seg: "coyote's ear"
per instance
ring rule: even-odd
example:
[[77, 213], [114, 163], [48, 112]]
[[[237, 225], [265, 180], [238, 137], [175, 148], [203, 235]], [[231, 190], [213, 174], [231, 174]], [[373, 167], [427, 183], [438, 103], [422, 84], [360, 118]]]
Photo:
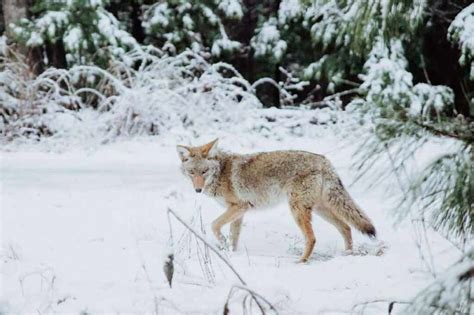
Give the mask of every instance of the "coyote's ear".
[[217, 153], [217, 146], [218, 138], [211, 142], [202, 146], [201, 150], [204, 157], [214, 157]]
[[181, 145], [177, 145], [176, 147], [178, 154], [180, 158], [183, 162], [190, 157], [190, 152], [189, 147], [188, 147]]

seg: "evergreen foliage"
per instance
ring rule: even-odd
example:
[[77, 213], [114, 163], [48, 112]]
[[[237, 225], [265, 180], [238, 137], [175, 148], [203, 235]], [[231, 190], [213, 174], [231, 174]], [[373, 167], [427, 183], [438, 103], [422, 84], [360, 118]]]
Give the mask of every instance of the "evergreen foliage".
[[215, 1], [197, 1], [175, 0], [177, 1], [159, 2], [154, 4], [147, 8], [143, 15], [143, 26], [150, 42], [157, 44], [166, 46], [174, 52], [179, 52], [189, 47], [195, 51], [211, 50], [213, 55], [218, 57], [227, 52], [235, 52], [240, 48], [241, 44], [236, 41], [230, 40], [223, 25], [223, 19], [234, 20], [238, 20], [242, 18], [243, 13], [241, 5], [238, 0]]
[[73, 0], [69, 1], [63, 0], [58, 1], [48, 0], [37, 1], [32, 10], [36, 17], [31, 20], [22, 19], [14, 29], [18, 41], [22, 42], [31, 47], [40, 47], [50, 44], [57, 44], [64, 49], [65, 57], [68, 68], [75, 65], [96, 64], [106, 68], [111, 57], [118, 58], [127, 51], [139, 48], [137, 41], [126, 31], [122, 29], [119, 21], [109, 12], [105, 8], [107, 0]]
[[472, 284], [472, 279], [474, 276], [474, 248], [470, 247], [466, 252], [461, 259], [450, 267], [448, 271], [441, 276], [416, 296], [414, 300], [404, 311], [404, 313], [411, 314], [429, 314], [437, 315], [460, 314], [472, 314], [473, 309]]
[[448, 30], [448, 38], [454, 43], [460, 46], [461, 50], [461, 56], [459, 60], [460, 64], [468, 67], [470, 62], [470, 79], [474, 81], [474, 4], [471, 5], [463, 9], [456, 17], [450, 26]]

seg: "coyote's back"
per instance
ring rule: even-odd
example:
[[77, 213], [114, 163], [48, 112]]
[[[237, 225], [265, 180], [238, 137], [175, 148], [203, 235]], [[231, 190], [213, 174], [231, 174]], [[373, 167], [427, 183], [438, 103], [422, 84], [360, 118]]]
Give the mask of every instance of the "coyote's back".
[[302, 151], [274, 151], [247, 155], [235, 156], [232, 171], [232, 182], [237, 195], [244, 200], [249, 200], [256, 206], [261, 207], [273, 204], [277, 200], [286, 197], [295, 180], [314, 174], [321, 174], [331, 167], [328, 160], [324, 156]]

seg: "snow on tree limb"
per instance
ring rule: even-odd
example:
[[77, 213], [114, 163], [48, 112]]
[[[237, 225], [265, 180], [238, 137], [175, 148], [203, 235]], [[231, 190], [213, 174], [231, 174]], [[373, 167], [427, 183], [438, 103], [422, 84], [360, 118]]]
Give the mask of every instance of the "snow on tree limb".
[[462, 10], [455, 18], [449, 27], [448, 32], [448, 39], [452, 42], [459, 46], [461, 50], [461, 55], [459, 59], [459, 63], [464, 66], [469, 67], [470, 63], [470, 79], [474, 81], [474, 4], [471, 4]]

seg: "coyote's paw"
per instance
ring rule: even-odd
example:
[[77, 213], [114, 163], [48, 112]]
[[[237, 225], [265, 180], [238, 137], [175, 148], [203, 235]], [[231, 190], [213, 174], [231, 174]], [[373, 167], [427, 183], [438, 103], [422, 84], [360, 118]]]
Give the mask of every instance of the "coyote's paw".
[[307, 264], [309, 259], [307, 258], [301, 258], [295, 263], [300, 264]]
[[228, 238], [224, 237], [224, 239], [222, 243], [222, 248], [223, 246], [222, 250], [229, 251], [233, 250], [232, 249], [232, 246], [230, 240]]
[[227, 251], [229, 251], [230, 247], [229, 243], [226, 237], [222, 236], [222, 239], [220, 241], [216, 241], [215, 246], [216, 247], [220, 250]]
[[217, 240], [213, 242], [212, 245], [219, 250], [222, 250], [223, 248], [222, 242], [221, 242]]
[[355, 255], [355, 254], [353, 249], [347, 249], [342, 252], [342, 256], [348, 256]]

